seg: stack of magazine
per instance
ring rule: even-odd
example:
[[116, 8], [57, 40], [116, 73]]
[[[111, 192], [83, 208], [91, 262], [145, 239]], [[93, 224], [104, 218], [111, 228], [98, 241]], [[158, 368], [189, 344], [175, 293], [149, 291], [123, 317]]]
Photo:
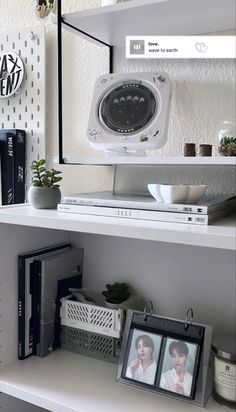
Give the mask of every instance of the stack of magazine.
[[178, 223], [183, 223], [199, 225], [208, 225], [235, 211], [236, 203], [236, 195], [212, 195], [204, 196], [198, 203], [192, 204], [183, 204], [158, 202], [153, 198], [149, 196], [128, 195], [117, 195], [111, 192], [95, 192], [93, 193], [76, 194], [63, 197], [63, 201], [58, 206], [58, 211], [61, 212], [114, 217], [158, 221]]

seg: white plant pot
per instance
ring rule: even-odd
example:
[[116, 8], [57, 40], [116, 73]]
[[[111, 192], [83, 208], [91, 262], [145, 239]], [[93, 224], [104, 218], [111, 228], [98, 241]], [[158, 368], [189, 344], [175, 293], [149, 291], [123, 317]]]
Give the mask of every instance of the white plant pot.
[[105, 300], [105, 304], [107, 308], [111, 309], [115, 309], [115, 310], [119, 309], [120, 305], [119, 303], [113, 303], [106, 301]]
[[109, 6], [115, 4], [121, 3], [126, 1], [130, 1], [128, 0], [101, 0], [100, 2], [101, 6]]
[[104, 7], [102, 6], [107, 6], [112, 5], [117, 3], [117, 0], [101, 0], [101, 6]]
[[121, 303], [118, 304], [112, 303], [105, 301], [105, 306], [110, 309], [122, 309], [126, 310], [130, 309], [137, 310], [141, 310], [141, 312], [144, 308], [143, 300], [137, 295], [135, 294], [131, 294], [131, 296], [126, 300]]
[[61, 193], [59, 187], [39, 187], [31, 186], [28, 192], [28, 200], [31, 206], [37, 209], [56, 209], [59, 202], [60, 202], [61, 198]]

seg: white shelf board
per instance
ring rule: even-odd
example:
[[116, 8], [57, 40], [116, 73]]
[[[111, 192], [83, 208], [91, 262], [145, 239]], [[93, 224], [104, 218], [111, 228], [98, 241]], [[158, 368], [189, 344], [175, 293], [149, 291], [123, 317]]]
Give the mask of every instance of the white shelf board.
[[[77, 164], [100, 165], [129, 164], [161, 165], [207, 165], [213, 165], [232, 166], [236, 166], [236, 157], [219, 156], [209, 157], [183, 157], [185, 156], [179, 157], [172, 156], [168, 157], [147, 157], [123, 156], [125, 157], [106, 156], [104, 153], [104, 156], [98, 157], [72, 156], [63, 158], [66, 164]], [[59, 163], [58, 161], [55, 157], [55, 162]]]
[[[188, 403], [177, 401], [149, 392], [116, 383], [117, 366], [115, 365], [76, 354], [61, 350], [57, 350], [49, 356], [45, 358], [32, 357], [23, 361], [19, 361], [1, 370], [0, 379], [0, 391], [54, 412], [142, 412], [146, 411], [151, 412], [191, 412], [196, 412], [196, 407]], [[210, 399], [207, 404], [205, 410], [210, 412], [225, 411], [226, 409]]]
[[236, 220], [234, 215], [220, 220], [213, 225], [205, 226], [175, 223], [159, 222], [134, 219], [98, 216], [64, 213], [53, 210], [34, 209], [28, 205], [14, 206], [4, 206], [0, 208], [0, 222], [5, 223], [19, 225], [38, 227], [88, 233], [148, 240], [166, 242], [224, 249], [235, 250], [236, 238]]
[[146, 35], [189, 35], [207, 33], [233, 29], [235, 25], [235, 0], [186, 0], [132, 0], [132, 1], [120, 3], [116, 5], [85, 10], [80, 12], [65, 14], [63, 16], [64, 21], [99, 40], [112, 45], [125, 45], [125, 36]]

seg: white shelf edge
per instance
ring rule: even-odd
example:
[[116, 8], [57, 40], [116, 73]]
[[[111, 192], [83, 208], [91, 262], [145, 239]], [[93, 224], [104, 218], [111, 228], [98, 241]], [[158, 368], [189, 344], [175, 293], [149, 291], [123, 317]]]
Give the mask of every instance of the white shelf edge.
[[0, 208], [0, 223], [4, 223], [27, 226], [53, 229], [94, 234], [131, 238], [180, 244], [204, 247], [209, 247], [222, 249], [235, 250], [236, 237], [235, 236], [236, 230], [235, 217], [231, 216], [220, 220], [213, 225], [205, 226], [176, 223], [159, 222], [135, 219], [97, 216], [58, 212], [55, 210], [36, 210], [27, 205], [15, 206], [4, 206]]
[[[211, 33], [234, 29], [234, 0], [198, 0], [198, 4], [193, 0], [178, 0], [178, 5], [176, 0], [133, 0], [110, 6], [88, 9], [77, 12], [65, 14], [63, 16], [64, 21], [86, 33], [92, 36], [89, 40], [94, 41], [94, 38], [111, 45], [125, 45], [124, 41], [125, 35], [185, 35]], [[68, 26], [67, 30], [72, 30]]]
[[[121, 412], [142, 412], [146, 410], [151, 412], [196, 412], [196, 406], [187, 403], [166, 398], [160, 395], [130, 387], [126, 385], [117, 384], [116, 379], [117, 366], [101, 361], [65, 351], [58, 350], [45, 358], [32, 357], [22, 361], [17, 361], [11, 365], [1, 369], [0, 380], [0, 391], [54, 412]], [[207, 403], [205, 410], [213, 412], [226, 410], [211, 399]]]
[[[232, 166], [236, 166], [236, 157], [226, 157], [222, 156], [206, 157], [180, 157], [175, 156], [165, 157], [131, 157], [109, 157], [104, 155], [103, 157], [75, 156], [64, 157], [65, 164], [68, 164], [101, 165], [107, 166], [105, 165], [125, 164], [127, 165], [131, 164], [160, 165], [190, 165], [192, 166], [199, 165], [214, 166], [212, 165]], [[54, 162], [58, 163], [58, 158], [54, 156]]]

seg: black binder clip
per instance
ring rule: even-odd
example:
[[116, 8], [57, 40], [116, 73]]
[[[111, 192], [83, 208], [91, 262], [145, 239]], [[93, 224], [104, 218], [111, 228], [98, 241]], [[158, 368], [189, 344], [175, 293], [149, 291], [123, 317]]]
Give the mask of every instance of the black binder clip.
[[189, 327], [190, 324], [191, 326], [193, 319], [193, 309], [191, 308], [190, 307], [187, 311], [185, 320], [185, 324], [184, 327], [185, 331], [187, 331]]
[[[153, 307], [153, 303], [151, 300], [148, 302], [150, 306], [150, 310], [149, 314], [152, 315], [154, 306]], [[147, 321], [148, 315], [146, 307], [144, 309], [144, 319], [145, 323]]]

